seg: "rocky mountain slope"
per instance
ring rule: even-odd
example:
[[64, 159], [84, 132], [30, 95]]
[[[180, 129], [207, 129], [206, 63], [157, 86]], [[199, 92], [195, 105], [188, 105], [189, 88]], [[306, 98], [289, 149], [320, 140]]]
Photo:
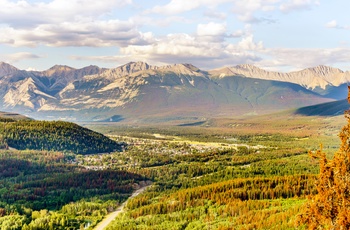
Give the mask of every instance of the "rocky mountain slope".
[[90, 66], [80, 69], [76, 69], [66, 66], [55, 66], [45, 71], [23, 71], [5, 63], [0, 63], [0, 110], [18, 112], [35, 117], [48, 119], [69, 118], [81, 120], [104, 120], [115, 117], [122, 118], [169, 117], [233, 116], [247, 114], [257, 114], [333, 101], [337, 92], [341, 98], [346, 96], [339, 94], [339, 89], [347, 84], [350, 74], [330, 67], [321, 66], [297, 72], [285, 73], [269, 72], [250, 65], [241, 65], [234, 67], [229, 67], [208, 71], [203, 71], [190, 64], [178, 64], [162, 66], [154, 66], [141, 62], [132, 62], [119, 67], [110, 69], [103, 69], [96, 66]]
[[3, 62], [0, 62], [0, 76], [4, 76], [15, 73], [15, 72], [20, 71], [16, 68], [15, 67]]
[[[348, 71], [345, 72], [339, 69], [321, 65], [313, 68], [309, 68], [299, 71], [287, 73], [268, 71], [259, 68], [248, 64], [240, 65], [232, 67], [226, 67], [213, 70], [209, 71], [210, 75], [220, 78], [227, 76], [232, 76], [239, 75], [247, 77], [260, 79], [280, 81], [293, 83], [298, 84], [304, 87], [327, 97], [338, 99], [344, 98], [344, 90], [348, 90], [345, 86], [350, 80], [350, 72]], [[338, 87], [342, 88], [340, 92], [335, 92]]]

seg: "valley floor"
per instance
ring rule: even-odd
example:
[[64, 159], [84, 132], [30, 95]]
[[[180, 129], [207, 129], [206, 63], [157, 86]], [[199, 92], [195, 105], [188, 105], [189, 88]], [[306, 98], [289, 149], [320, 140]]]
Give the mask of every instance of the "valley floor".
[[[314, 185], [318, 171], [318, 161], [309, 159], [308, 152], [317, 150], [321, 142], [329, 156], [338, 148], [339, 142], [336, 133], [342, 122], [337, 118], [303, 118], [283, 122], [281, 118], [277, 117], [269, 129], [259, 129], [268, 125], [268, 121], [250, 120], [222, 120], [216, 121], [215, 127], [147, 127], [143, 126], [128, 128], [122, 126], [112, 127], [94, 127], [98, 130], [102, 129], [112, 137], [128, 143], [128, 149], [123, 153], [96, 157], [92, 156], [83, 158], [85, 164], [100, 162], [108, 167], [120, 168], [146, 176], [155, 181], [151, 189], [127, 203], [127, 211], [122, 213], [107, 229], [272, 229], [295, 229], [299, 214], [303, 211], [307, 196], [315, 193]], [[236, 124], [227, 128], [227, 123]]]
[[[212, 120], [205, 124], [188, 127], [170, 125], [166, 126], [133, 126], [84, 124], [88, 127], [108, 135], [119, 142], [125, 143], [123, 151], [100, 154], [83, 155], [50, 151], [6, 150], [0, 151], [0, 226], [15, 229], [124, 229], [155, 229], [305, 229], [303, 225], [297, 226], [298, 216], [303, 210], [308, 196], [316, 193], [315, 184], [319, 170], [319, 161], [310, 159], [308, 151], [316, 151], [321, 143], [329, 158], [340, 147], [337, 135], [342, 123], [339, 118], [305, 117], [293, 117], [282, 115], [263, 118]], [[144, 181], [152, 181], [152, 187], [137, 188], [137, 184], [145, 184]]]

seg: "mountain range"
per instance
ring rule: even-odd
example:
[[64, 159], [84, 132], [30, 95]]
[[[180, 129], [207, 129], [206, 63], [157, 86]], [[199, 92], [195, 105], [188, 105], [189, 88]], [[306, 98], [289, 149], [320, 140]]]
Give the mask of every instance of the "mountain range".
[[254, 114], [262, 114], [282, 110], [296, 108], [345, 99], [347, 94], [347, 85], [350, 81], [350, 72], [326, 66], [319, 66], [289, 73], [267, 71], [248, 64], [205, 71], [190, 64], [179, 64], [160, 66], [153, 66], [143, 62], [131, 62], [118, 67], [109, 69], [90, 66], [78, 69], [67, 66], [57, 65], [45, 71], [30, 71], [20, 70], [9, 64], [0, 61], [0, 110], [4, 111], [22, 113], [35, 118], [46, 119], [63, 119], [93, 121], [118, 121], [124, 119], [138, 121], [144, 119], [158, 120], [165, 119], [184, 119], [190, 117], [227, 117]]

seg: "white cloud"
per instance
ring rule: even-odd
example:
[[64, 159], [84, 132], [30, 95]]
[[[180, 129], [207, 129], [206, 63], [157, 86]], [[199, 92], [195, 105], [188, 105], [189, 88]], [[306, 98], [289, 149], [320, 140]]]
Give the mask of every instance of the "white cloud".
[[288, 13], [292, 11], [299, 10], [308, 10], [315, 6], [320, 5], [319, 0], [290, 0], [280, 5], [280, 10], [283, 12]]
[[120, 46], [125, 46], [131, 44], [147, 44], [149, 38], [137, 30], [135, 25], [131, 22], [127, 21], [111, 20], [106, 21], [84, 20], [85, 19], [79, 21], [56, 23], [58, 24], [42, 24], [30, 30], [26, 29], [16, 29], [9, 27], [0, 27], [0, 42], [3, 43], [15, 46], [28, 46], [33, 47], [41, 44], [49, 46], [90, 46], [94, 47], [113, 46], [115, 45]]
[[40, 71], [36, 69], [37, 68], [31, 67], [29, 67], [25, 70], [28, 71]]
[[[234, 0], [219, 0], [215, 1], [209, 0], [170, 0], [168, 4], [155, 6], [147, 11], [162, 14], [171, 14], [162, 20], [150, 14], [135, 15], [123, 20], [117, 19], [108, 19], [112, 11], [128, 4], [132, 4], [132, 0], [106, 0], [102, 1], [84, 0], [84, 4], [79, 0], [54, 0], [50, 2], [31, 2], [23, 0], [15, 2], [8, 0], [0, 0], [1, 5], [0, 12], [0, 43], [15, 46], [28, 46], [33, 47], [39, 45], [62, 47], [67, 46], [113, 46], [124, 47], [131, 45], [149, 44], [153, 40], [144, 36], [140, 29], [145, 25], [151, 25], [155, 27], [166, 27], [175, 22], [193, 24], [190, 19], [176, 15], [180, 13], [204, 7], [202, 14], [210, 15], [218, 20], [226, 20], [227, 15], [215, 7], [224, 4], [229, 4], [226, 12], [232, 11], [237, 15], [238, 19], [246, 23], [252, 23], [272, 20], [255, 16], [256, 12], [267, 12], [277, 10], [281, 0], [248, 0], [244, 1]], [[196, 33], [199, 39], [211, 42], [222, 42], [228, 37], [239, 37], [245, 35], [242, 30], [238, 30], [230, 35], [226, 35], [226, 22], [216, 22], [202, 23], [198, 25]], [[291, 6], [309, 5], [318, 1], [308, 0], [304, 3], [300, 0], [292, 0], [281, 5], [284, 10], [294, 8]], [[209, 8], [212, 14], [207, 13]]]
[[[200, 39], [196, 36], [185, 34], [170, 34], [165, 37], [155, 38], [156, 42], [146, 45], [131, 45], [121, 48], [121, 54], [116, 56], [92, 56], [88, 57], [78, 56], [73, 56], [70, 58], [77, 60], [85, 60], [103, 62], [117, 62], [121, 64], [130, 61], [140, 60], [154, 64], [185, 63], [190, 63], [204, 69], [215, 68], [219, 66], [240, 64], [245, 63], [254, 63], [260, 61], [260, 49], [263, 49], [261, 42], [255, 43], [253, 37], [251, 36], [244, 38], [238, 44], [229, 44], [224, 42], [206, 41]], [[221, 33], [219, 32], [212, 35]]]
[[350, 26], [344, 25], [346, 26], [342, 25], [339, 25], [337, 21], [335, 20], [333, 20], [325, 24], [325, 27], [335, 29], [342, 29], [349, 30], [350, 28]]
[[200, 36], [223, 36], [226, 32], [226, 25], [218, 23], [211, 22], [207, 24], [199, 24], [197, 28], [197, 34]]
[[226, 32], [226, 25], [224, 24], [211, 22], [207, 24], [199, 24], [197, 27], [197, 34], [199, 37], [199, 39], [202, 39], [208, 41], [216, 42], [220, 42], [224, 41], [225, 37], [227, 37]]
[[88, 0], [80, 1], [82, 0], [55, 0], [48, 3], [41, 2], [37, 3], [30, 3], [24, 0], [16, 2], [5, 0], [1, 0], [0, 16], [0, 20], [2, 23], [14, 28], [25, 28], [34, 27], [41, 24], [47, 24], [65, 21], [75, 21], [77, 17], [84, 17], [88, 18], [100, 16], [106, 14], [114, 8], [123, 6], [127, 4], [131, 4], [131, 0], [106, 0], [102, 1]]
[[46, 3], [42, 2], [36, 3], [32, 3], [22, 0], [23, 1], [14, 2], [7, 0], [2, 0], [0, 11], [0, 43], [15, 46], [29, 46], [33, 47], [41, 44], [48, 46], [109, 46], [113, 45], [124, 46], [128, 44], [148, 43], [142, 37], [142, 33], [138, 32], [137, 25], [131, 21], [126, 20], [108, 19], [108, 15], [112, 10], [132, 3], [132, 0], [106, 0], [102, 1], [88, 0], [56, 0]]
[[210, 42], [202, 40], [197, 37], [186, 34], [171, 34], [162, 38], [158, 38], [156, 43], [151, 44], [144, 46], [132, 45], [122, 48], [121, 52], [123, 56], [131, 56], [138, 60], [147, 60], [158, 63], [162, 62], [165, 63], [181, 63], [188, 62], [206, 69], [225, 65], [247, 63], [251, 63], [260, 59], [258, 50], [263, 49], [261, 42], [255, 43], [252, 36], [242, 39], [242, 41], [237, 44], [230, 44], [223, 42], [218, 42], [214, 41]]
[[[116, 53], [119, 47], [120, 56], [70, 56], [76, 60], [95, 60], [99, 62], [119, 62], [141, 60], [156, 63], [170, 63], [189, 62], [205, 69], [224, 65], [248, 63], [260, 65], [266, 65], [308, 67], [319, 63], [330, 64], [337, 62], [344, 62], [348, 55], [342, 53], [336, 49], [269, 49], [264, 47], [263, 41], [255, 41], [254, 37], [262, 37], [267, 40], [264, 44], [272, 44], [265, 35], [261, 36], [262, 30], [269, 31], [272, 35], [274, 28], [285, 26], [284, 21], [291, 20], [287, 14], [295, 11], [313, 9], [319, 4], [319, 0], [190, 0], [173, 0], [150, 2], [134, 3], [130, 0], [106, 0], [102, 1], [90, 0], [36, 0], [0, 0], [0, 44], [7, 44], [17, 51], [22, 51], [20, 46], [39, 47], [43, 46], [62, 47], [89, 46], [94, 47], [115, 47]], [[18, 61], [22, 59], [38, 58], [37, 56], [19, 52], [11, 56], [7, 56], [6, 60]], [[328, 28], [350, 29], [349, 26], [339, 24], [337, 20], [332, 20], [323, 25]], [[282, 20], [275, 26], [252, 24], [262, 22], [276, 22], [279, 16]], [[272, 37], [276, 40], [281, 38], [278, 30]], [[284, 46], [298, 46], [290, 42]], [[320, 12], [310, 12], [314, 16]], [[306, 40], [301, 46], [307, 46]], [[278, 43], [283, 45], [282, 41]]]
[[263, 18], [255, 16], [256, 11], [257, 12], [266, 12], [273, 11], [277, 8], [277, 4], [280, 0], [252, 0], [240, 1], [236, 0], [238, 1], [234, 1], [234, 5], [232, 11], [236, 14], [238, 19], [241, 21], [248, 23], [256, 23], [264, 21], [272, 21], [269, 19]]
[[150, 14], [153, 13], [169, 15], [173, 15], [180, 14], [184, 12], [192, 11], [203, 7], [210, 10], [205, 11], [204, 15], [208, 17], [220, 19], [226, 19], [227, 14], [222, 12], [218, 12], [215, 8], [223, 4], [229, 4], [226, 8], [232, 9], [231, 13], [232, 12], [236, 14], [238, 19], [244, 22], [254, 23], [264, 21], [271, 21], [270, 19], [260, 18], [255, 17], [254, 14], [256, 12], [266, 12], [275, 10], [278, 8], [277, 5], [281, 0], [247, 0], [243, 1], [237, 0], [218, 0], [214, 1], [210, 0], [193, 0], [189, 1], [185, 0], [171, 0], [168, 4], [155, 6], [151, 10], [147, 10], [146, 13]]
[[243, 50], [256, 51], [264, 49], [263, 44], [261, 41], [257, 43], [253, 41], [253, 35], [248, 35], [250, 36], [245, 37], [238, 43], [238, 47]]
[[114, 66], [120, 64], [118, 65], [122, 65], [129, 62], [138, 61], [148, 62], [150, 60], [144, 59], [136, 59], [132, 56], [123, 55], [109, 56], [85, 56], [73, 55], [68, 57], [70, 58], [68, 59], [74, 60], [83, 61], [87, 60], [88, 61], [105, 63], [113, 63]]
[[259, 62], [258, 65], [264, 67], [284, 67], [296, 69], [302, 69], [316, 66], [321, 65], [327, 65], [332, 66], [343, 63], [347, 63], [350, 58], [350, 48], [331, 48], [327, 49], [323, 48], [306, 49], [280, 48], [276, 48], [274, 49], [268, 49], [264, 50], [265, 57], [264, 60]]
[[13, 63], [18, 62], [24, 60], [31, 59], [35, 59], [42, 58], [41, 56], [27, 52], [17, 52], [19, 53], [6, 54], [0, 55], [0, 58], [6, 62], [9, 63]]
[[172, 0], [167, 4], [154, 6], [152, 9], [144, 11], [149, 14], [154, 13], [168, 15], [175, 15], [190, 11], [192, 11], [203, 7], [211, 10], [204, 12], [205, 16], [221, 19], [225, 19], [227, 17], [225, 13], [220, 12], [220, 13], [216, 11], [216, 7], [224, 4], [228, 4], [227, 6], [232, 9], [232, 12], [236, 15], [239, 20], [247, 23], [272, 22], [276, 21], [267, 17], [256, 16], [257, 13], [270, 12], [280, 10], [283, 12], [288, 13], [292, 11], [311, 9], [312, 7], [320, 4], [318, 0], [247, 0], [243, 1], [239, 0], [218, 0], [214, 1], [210, 0], [193, 0], [189, 1], [185, 0]]
[[335, 20], [333, 20], [327, 23], [326, 24], [325, 26], [328, 28], [337, 28], [338, 26], [337, 21]]
[[[350, 57], [350, 48], [316, 49], [306, 49], [278, 48], [270, 49], [264, 48], [260, 42], [255, 43], [250, 37], [244, 39], [238, 44], [228, 44], [225, 46], [219, 46], [213, 47], [210, 45], [207, 47], [186, 47], [191, 44], [196, 40], [192, 37], [187, 35], [173, 35], [182, 41], [184, 39], [189, 41], [184, 41], [176, 48], [166, 47], [165, 41], [152, 46], [142, 47], [135, 46], [124, 48], [123, 55], [109, 56], [92, 56], [88, 57], [78, 56], [70, 57], [76, 60], [85, 60], [103, 62], [109, 62], [123, 64], [128, 62], [137, 60], [147, 62], [151, 64], [157, 65], [173, 63], [190, 63], [202, 69], [210, 69], [225, 66], [231, 66], [248, 63], [253, 64], [262, 68], [277, 71], [285, 70], [287, 72], [323, 65], [335, 66], [340, 64], [347, 64]], [[189, 52], [186, 53], [181, 51], [181, 47]], [[211, 47], [211, 51], [205, 51]]]
[[212, 18], [222, 20], [226, 20], [227, 16], [227, 14], [222, 12], [210, 10], [211, 11], [207, 10], [209, 11], [204, 12], [204, 16], [209, 17], [207, 18]]
[[156, 27], [168, 27], [175, 23], [179, 24], [180, 23], [189, 25], [193, 23], [193, 21], [192, 20], [185, 17], [173, 15], [173, 16], [162, 17], [162, 18], [160, 21], [159, 18], [153, 18], [153, 17], [148, 15], [148, 16], [143, 15], [139, 14], [141, 15], [135, 15], [129, 19], [131, 21], [135, 23], [135, 25], [150, 25]]
[[167, 14], [165, 15], [172, 14], [177, 14], [193, 10], [202, 6], [208, 7], [211, 8], [223, 3], [233, 1], [231, 0], [218, 0], [214, 1], [210, 0], [190, 0], [192, 1], [184, 0], [171, 0], [169, 4], [163, 5], [159, 5], [154, 7], [150, 10], [146, 11], [146, 13], [152, 13]]

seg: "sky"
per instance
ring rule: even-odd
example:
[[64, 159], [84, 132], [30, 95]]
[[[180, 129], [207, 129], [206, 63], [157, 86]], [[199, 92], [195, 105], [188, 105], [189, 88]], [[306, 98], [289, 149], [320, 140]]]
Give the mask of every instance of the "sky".
[[350, 19], [349, 15], [350, 1], [346, 0], [173, 0], [23, 0], [0, 0], [0, 60], [24, 70], [45, 70], [57, 64], [80, 68], [90, 65], [111, 68], [125, 64], [131, 61], [142, 61], [154, 65], [162, 65], [180, 63], [190, 63], [204, 70], [241, 64], [252, 64], [268, 70], [288, 72], [321, 65], [326, 65], [350, 71]]

